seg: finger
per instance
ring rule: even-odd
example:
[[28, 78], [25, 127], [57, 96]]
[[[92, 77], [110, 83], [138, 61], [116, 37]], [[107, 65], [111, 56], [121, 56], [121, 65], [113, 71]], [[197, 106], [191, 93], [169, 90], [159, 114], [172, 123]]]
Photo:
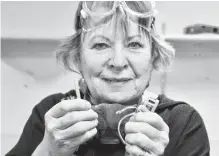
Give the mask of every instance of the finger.
[[130, 121], [145, 122], [149, 124], [155, 128], [161, 131], [165, 131], [169, 133], [169, 128], [162, 118], [157, 114], [152, 112], [139, 112], [137, 113], [130, 118]]
[[145, 135], [141, 133], [133, 133], [131, 134], [127, 134], [125, 138], [126, 142], [129, 144], [136, 145], [145, 150], [151, 153], [154, 153], [159, 155], [163, 154], [164, 150], [164, 147], [159, 144], [157, 144], [153, 141], [150, 139]]
[[128, 152], [128, 156], [133, 156], [131, 155], [136, 156], [151, 156], [148, 152], [143, 150], [137, 146], [135, 145], [128, 145], [125, 147], [127, 154]]
[[95, 128], [94, 128], [90, 130], [81, 135], [71, 139], [69, 139], [69, 143], [71, 147], [75, 147], [80, 145], [86, 142], [94, 137], [97, 133], [97, 129]]
[[90, 121], [94, 120], [98, 118], [98, 114], [91, 109], [87, 111], [76, 111], [70, 112], [63, 116], [57, 119], [57, 127], [55, 128], [61, 129], [65, 129], [70, 126], [73, 125], [78, 122], [83, 121]]
[[75, 99], [73, 100], [64, 100], [52, 107], [46, 114], [55, 118], [58, 118], [64, 115], [68, 112], [75, 111], [82, 111], [89, 110], [91, 108], [91, 104], [87, 101], [82, 99]]
[[64, 139], [73, 138], [77, 137], [97, 127], [98, 123], [98, 120], [95, 120], [91, 121], [82, 121], [75, 124], [66, 129], [58, 131], [58, 135], [60, 135], [60, 139]]
[[126, 134], [131, 133], [142, 133], [149, 137], [150, 139], [155, 140], [159, 140], [160, 138], [161, 132], [152, 126], [147, 123], [143, 122], [132, 122], [130, 121], [126, 123], [125, 126], [125, 132]]

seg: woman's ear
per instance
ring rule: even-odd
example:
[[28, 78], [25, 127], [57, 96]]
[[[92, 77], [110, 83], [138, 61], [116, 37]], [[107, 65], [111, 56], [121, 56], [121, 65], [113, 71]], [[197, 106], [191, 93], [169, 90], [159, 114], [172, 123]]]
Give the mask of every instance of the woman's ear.
[[79, 81], [79, 84], [80, 88], [84, 95], [87, 93], [88, 89], [87, 85], [84, 79], [85, 78], [81, 78]]

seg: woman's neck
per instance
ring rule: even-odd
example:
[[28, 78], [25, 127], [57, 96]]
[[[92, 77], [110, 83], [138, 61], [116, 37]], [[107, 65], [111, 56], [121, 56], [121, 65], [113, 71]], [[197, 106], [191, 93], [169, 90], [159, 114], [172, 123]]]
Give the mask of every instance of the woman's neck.
[[[94, 105], [97, 105], [101, 103], [105, 103], [112, 104], [116, 103], [116, 102], [106, 101], [104, 101], [99, 99], [99, 100], [94, 98], [92, 95], [88, 95], [88, 94], [84, 97], [87, 97], [85, 99], [89, 101]], [[119, 103], [118, 102], [117, 103], [125, 106], [129, 106], [139, 104], [141, 102], [141, 98], [137, 98], [139, 99], [134, 99], [127, 101]]]

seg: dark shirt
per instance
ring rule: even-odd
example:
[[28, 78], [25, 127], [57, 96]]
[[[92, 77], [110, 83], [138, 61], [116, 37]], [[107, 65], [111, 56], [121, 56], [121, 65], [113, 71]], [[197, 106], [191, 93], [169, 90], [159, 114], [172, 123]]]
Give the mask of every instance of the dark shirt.
[[[178, 101], [174, 101], [168, 98], [163, 94], [158, 97], [160, 102], [155, 112], [159, 114], [170, 128], [169, 138], [170, 140], [168, 145], [165, 150], [164, 156], [206, 156], [210, 155], [210, 150], [209, 141], [206, 129], [203, 121], [201, 117], [197, 111], [191, 106], [184, 102]], [[65, 94], [60, 93], [51, 95], [45, 98], [34, 107], [31, 115], [26, 123], [21, 136], [18, 142], [5, 156], [30, 156], [43, 139], [45, 127], [44, 124], [44, 116], [47, 111], [62, 100], [67, 98], [70, 96], [75, 96], [75, 92], [76, 91], [72, 90]], [[84, 145], [81, 145], [79, 149], [76, 153], [76, 155], [85, 156], [96, 155], [105, 156], [123, 156], [125, 151], [123, 144], [111, 145], [102, 145], [94, 141]]]

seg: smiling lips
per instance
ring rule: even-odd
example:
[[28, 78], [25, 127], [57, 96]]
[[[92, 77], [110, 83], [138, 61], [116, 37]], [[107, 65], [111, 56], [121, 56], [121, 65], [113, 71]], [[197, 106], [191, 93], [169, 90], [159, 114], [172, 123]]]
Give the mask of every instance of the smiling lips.
[[133, 79], [130, 78], [102, 78], [103, 80], [111, 83], [124, 83], [129, 81]]

